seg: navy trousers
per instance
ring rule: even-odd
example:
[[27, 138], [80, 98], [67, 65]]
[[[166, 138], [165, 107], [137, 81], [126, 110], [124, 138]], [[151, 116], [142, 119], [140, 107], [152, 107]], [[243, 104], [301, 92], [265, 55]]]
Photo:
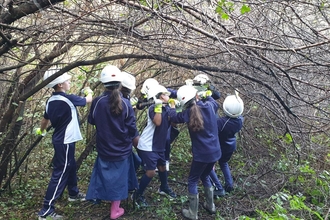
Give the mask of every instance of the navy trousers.
[[53, 160], [53, 170], [52, 174], [46, 193], [44, 200], [43, 207], [38, 214], [40, 216], [46, 216], [52, 213], [54, 210], [55, 201], [60, 197], [66, 187], [67, 187], [70, 196], [76, 196], [79, 192], [77, 185], [76, 165], [75, 156], [75, 143], [68, 144], [54, 144], [54, 152], [55, 154]]

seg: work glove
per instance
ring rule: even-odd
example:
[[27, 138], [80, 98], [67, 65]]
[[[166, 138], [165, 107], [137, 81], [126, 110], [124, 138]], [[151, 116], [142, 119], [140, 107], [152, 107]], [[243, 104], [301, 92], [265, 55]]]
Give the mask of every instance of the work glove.
[[157, 113], [162, 113], [162, 104], [163, 104], [162, 100], [154, 98], [155, 103], [154, 112]]
[[202, 92], [201, 93], [200, 97], [204, 99], [205, 98], [212, 95], [212, 91], [211, 90], [207, 90]]
[[170, 98], [168, 101], [169, 104], [173, 104], [172, 103], [176, 106], [174, 107], [180, 107], [180, 102], [176, 99]]
[[82, 93], [86, 96], [90, 94], [91, 94], [93, 97], [94, 93], [90, 88], [91, 87], [85, 87], [82, 91]]
[[175, 106], [176, 102], [175, 103], [175, 99], [171, 98], [168, 100], [168, 104], [172, 107], [172, 105]]
[[138, 98], [136, 97], [131, 97], [130, 100], [131, 105], [134, 106], [138, 103]]
[[36, 134], [36, 135], [45, 137], [44, 136], [46, 135], [47, 131], [45, 130], [42, 131], [40, 128], [37, 128], [35, 132]]
[[207, 90], [205, 93], [205, 97], [212, 96], [212, 91], [211, 90]]

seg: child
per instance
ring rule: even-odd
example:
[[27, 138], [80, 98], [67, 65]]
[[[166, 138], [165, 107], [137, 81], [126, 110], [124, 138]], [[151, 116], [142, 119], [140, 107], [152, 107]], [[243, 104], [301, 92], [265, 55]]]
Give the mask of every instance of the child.
[[[209, 178], [209, 174], [213, 167], [216, 161], [220, 159], [221, 155], [221, 151], [217, 133], [216, 114], [215, 114], [218, 109], [218, 104], [211, 96], [211, 91], [205, 91], [204, 96], [205, 101], [199, 100], [199, 96], [197, 95], [197, 91], [194, 87], [187, 85], [183, 85], [177, 92], [177, 96], [183, 109], [181, 113], [177, 113], [174, 109], [170, 110], [170, 121], [176, 123], [188, 123], [188, 128], [192, 144], [192, 150], [193, 158], [188, 179], [189, 205], [189, 209], [183, 209], [182, 212], [183, 216], [190, 219], [198, 219], [198, 207], [199, 199], [197, 186], [200, 179], [202, 180], [204, 188], [205, 198], [206, 200], [202, 206], [209, 212], [213, 214], [216, 210], [213, 201], [213, 188]], [[170, 101], [172, 109], [176, 106]]]
[[[85, 194], [79, 192], [77, 185], [75, 153], [75, 142], [83, 139], [82, 138], [80, 131], [76, 106], [83, 106], [92, 101], [93, 91], [89, 88], [85, 88], [83, 91], [86, 97], [78, 97], [80, 96], [66, 94], [66, 92], [70, 90], [70, 82], [71, 76], [65, 73], [48, 84], [46, 87], [55, 89], [52, 95], [47, 101], [44, 116], [41, 122], [41, 127], [37, 129], [36, 133], [39, 135], [45, 135], [45, 130], [49, 122], [50, 121], [54, 131], [52, 138], [52, 142], [54, 146], [53, 169], [52, 175], [46, 193], [44, 200], [43, 208], [38, 212], [38, 220], [49, 218], [54, 219], [61, 219], [64, 217], [55, 213], [55, 202], [63, 192], [66, 187], [68, 187], [69, 195], [69, 201], [85, 201]], [[45, 80], [56, 72], [56, 70], [48, 70], [44, 76], [44, 80]]]
[[155, 170], [157, 166], [158, 169], [158, 173], [161, 184], [158, 192], [163, 195], [167, 195], [176, 199], [176, 195], [168, 185], [167, 174], [165, 163], [165, 157], [164, 155], [167, 132], [170, 125], [168, 117], [169, 107], [167, 104], [163, 105], [163, 103], [167, 103], [169, 99], [169, 94], [170, 94], [164, 86], [159, 85], [149, 89], [148, 94], [148, 100], [152, 98], [154, 99], [155, 103], [149, 107], [147, 114], [148, 114], [148, 120], [147, 125], [143, 131], [139, 140], [138, 147], [138, 153], [142, 160], [145, 172], [140, 181], [139, 188], [134, 195], [134, 199], [138, 207], [146, 207], [148, 206], [143, 195], [146, 188], [156, 173]]
[[[137, 110], [142, 110], [146, 107], [149, 107], [151, 104], [149, 106], [143, 105], [141, 104], [144, 103], [148, 103], [146, 102], [151, 101], [153, 100], [149, 100], [147, 95], [150, 88], [155, 87], [159, 85], [158, 81], [152, 78], [147, 78], [144, 82], [141, 89], [141, 96], [138, 100], [136, 106]], [[175, 124], [171, 122], [171, 125], [168, 130], [165, 148], [165, 150], [166, 170], [169, 171], [170, 164], [170, 160], [171, 144], [179, 134], [180, 133]], [[167, 88], [167, 91], [170, 92], [169, 98], [176, 98], [177, 96], [177, 91], [173, 89]]]
[[91, 200], [104, 200], [111, 201], [110, 218], [115, 220], [124, 214], [124, 209], [119, 207], [121, 200], [128, 198], [128, 177], [130, 161], [129, 159], [132, 153], [132, 142], [137, 133], [134, 111], [128, 100], [122, 97], [120, 90], [122, 79], [122, 73], [116, 66], [108, 65], [101, 72], [100, 80], [103, 84], [105, 88], [105, 92], [100, 96], [93, 100], [88, 118], [88, 122], [96, 127], [96, 149], [98, 154], [93, 169], [90, 182], [87, 193], [86, 199]]
[[221, 148], [222, 152], [222, 155], [218, 162], [219, 162], [220, 167], [224, 176], [225, 181], [225, 185], [224, 190], [227, 192], [231, 192], [233, 189], [233, 180], [228, 163], [233, 153], [236, 149], [236, 135], [241, 129], [243, 125], [243, 118], [241, 115], [244, 109], [244, 104], [242, 100], [238, 95], [238, 93], [235, 95], [231, 95], [226, 97], [223, 103], [223, 110], [226, 116], [217, 119], [218, 130], [218, 134]]

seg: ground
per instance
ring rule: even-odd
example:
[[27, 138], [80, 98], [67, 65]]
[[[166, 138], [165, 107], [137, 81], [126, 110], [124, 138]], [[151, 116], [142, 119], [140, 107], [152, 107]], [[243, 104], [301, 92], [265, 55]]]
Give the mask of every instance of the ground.
[[[158, 186], [160, 186], [157, 175], [146, 190], [145, 196], [150, 206], [148, 209], [140, 210], [133, 207], [133, 203], [130, 197], [126, 200], [122, 201], [121, 205], [125, 210], [124, 216], [120, 217], [121, 220], [146, 219], [186, 219], [181, 215], [182, 208], [188, 208], [187, 191], [187, 179], [190, 163], [185, 164], [172, 162], [169, 173], [169, 185], [178, 196], [176, 200], [171, 200], [157, 193]], [[48, 167], [49, 173], [45, 174], [43, 183], [29, 188], [21, 189], [26, 194], [18, 196], [19, 191], [12, 192], [12, 196], [7, 192], [3, 192], [2, 197], [0, 197], [0, 201], [6, 204], [6, 212], [0, 219], [37, 219], [36, 213], [41, 207], [42, 199], [44, 195], [47, 182], [51, 171]], [[110, 203], [105, 201], [100, 204], [94, 204], [88, 201], [82, 202], [67, 202], [67, 193], [66, 191], [56, 204], [56, 211], [60, 214], [65, 216], [65, 219], [80, 220], [97, 220], [110, 219], [109, 216]], [[200, 183], [199, 189], [200, 197], [198, 218], [205, 220], [212, 219], [233, 219], [243, 213], [250, 215], [255, 214], [241, 201], [245, 200], [239, 189], [238, 189], [222, 198], [215, 199], [215, 203], [217, 208], [217, 214], [211, 215], [203, 209], [202, 204], [204, 201], [203, 189]], [[88, 175], [82, 176], [83, 172], [79, 172], [80, 176], [79, 185], [82, 191], [87, 190]], [[143, 172], [141, 169], [138, 173], [138, 177], [142, 176]], [[14, 203], [19, 203], [24, 201], [24, 205], [18, 206]], [[30, 192], [33, 196], [29, 196]]]

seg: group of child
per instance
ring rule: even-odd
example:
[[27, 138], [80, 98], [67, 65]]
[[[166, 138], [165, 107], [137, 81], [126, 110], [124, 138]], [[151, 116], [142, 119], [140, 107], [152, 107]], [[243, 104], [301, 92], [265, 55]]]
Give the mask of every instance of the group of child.
[[[116, 66], [108, 65], [101, 71], [100, 80], [106, 90], [99, 96], [92, 100], [93, 91], [88, 87], [83, 90], [86, 97], [65, 94], [70, 88], [70, 76], [65, 73], [48, 84], [47, 88], [54, 88], [55, 92], [47, 101], [44, 116], [37, 134], [44, 135], [49, 121], [54, 129], [52, 140], [55, 152], [53, 164], [53, 173], [45, 197], [43, 207], [38, 214], [39, 219], [62, 219], [63, 217], [55, 212], [54, 204], [56, 200], [63, 192], [67, 185], [69, 193], [69, 201], [98, 200], [104, 200], [111, 201], [110, 214], [110, 219], [116, 219], [124, 214], [124, 209], [120, 207], [120, 202], [128, 197], [129, 190], [136, 189], [132, 198], [139, 208], [149, 206], [144, 197], [144, 192], [152, 179], [157, 173], [160, 180], [160, 186], [157, 192], [175, 199], [175, 194], [168, 184], [168, 178], [170, 146], [179, 133], [176, 124], [187, 123], [191, 140], [193, 157], [188, 178], [188, 190], [189, 208], [182, 210], [182, 215], [189, 219], [198, 219], [198, 211], [199, 197], [197, 185], [200, 179], [203, 183], [205, 199], [203, 206], [211, 215], [217, 211], [213, 201], [214, 195], [222, 196], [233, 189], [233, 180], [229, 169], [228, 162], [236, 148], [236, 140], [235, 135], [242, 127], [243, 119], [242, 114], [244, 106], [242, 99], [237, 94], [226, 97], [223, 105], [224, 117], [219, 117], [217, 113], [219, 106], [216, 100], [220, 98], [220, 93], [211, 85], [208, 76], [204, 74], [199, 74], [192, 80], [188, 80], [186, 85], [182, 86], [177, 90], [166, 88], [150, 77], [144, 82], [141, 91], [142, 97], [138, 99], [130, 96], [135, 88], [135, 77], [128, 73], [120, 71]], [[78, 191], [76, 169], [74, 156], [75, 142], [82, 139], [80, 132], [76, 106], [83, 106], [92, 101], [88, 117], [88, 122], [96, 127], [96, 146], [97, 154], [86, 196]], [[136, 127], [136, 120], [134, 108], [141, 110], [147, 107], [147, 124], [140, 135]], [[134, 162], [137, 157], [145, 172], [138, 183], [136, 176]], [[221, 185], [214, 168], [217, 160], [225, 178], [225, 187]], [[44, 80], [51, 76], [56, 71], [47, 71]], [[137, 149], [138, 157], [132, 152], [133, 147]]]

